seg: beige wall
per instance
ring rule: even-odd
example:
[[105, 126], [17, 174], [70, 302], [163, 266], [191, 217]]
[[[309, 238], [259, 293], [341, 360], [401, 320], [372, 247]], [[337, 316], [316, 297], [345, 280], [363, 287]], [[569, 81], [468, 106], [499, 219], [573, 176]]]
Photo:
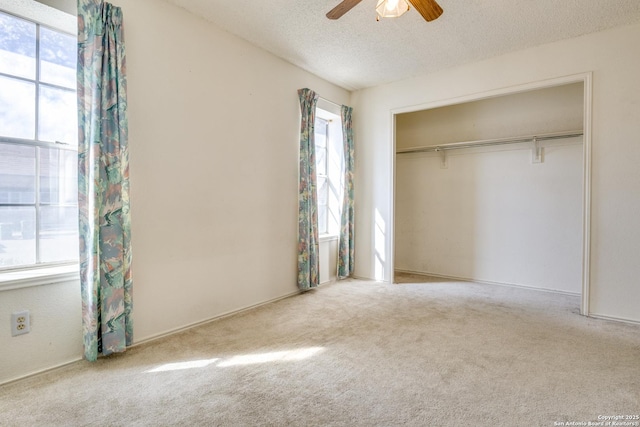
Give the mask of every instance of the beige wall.
[[[34, 373], [52, 368], [79, 359], [83, 353], [82, 342], [81, 301], [79, 281], [57, 283], [0, 292], [0, 312], [2, 319], [0, 330], [0, 384]], [[29, 310], [31, 315], [31, 333], [12, 337], [9, 326], [11, 313], [23, 309]]]
[[[309, 87], [333, 102], [348, 104], [350, 93], [287, 63], [166, 2], [147, 0], [113, 0], [123, 9], [127, 49], [133, 251], [135, 342], [139, 342], [214, 317], [296, 292], [297, 191], [299, 120], [298, 88]], [[0, 383], [81, 357], [81, 346], [79, 286], [77, 282], [4, 292], [0, 296], [0, 310], [7, 328], [0, 328]], [[30, 309], [33, 320], [32, 333], [15, 338], [8, 337], [10, 311]]]
[[419, 105], [473, 96], [512, 86], [522, 85], [579, 73], [593, 72], [592, 171], [591, 274], [590, 302], [592, 314], [640, 322], [636, 301], [640, 301], [640, 289], [637, 285], [640, 269], [637, 256], [640, 251], [640, 228], [637, 220], [640, 209], [640, 146], [638, 142], [640, 135], [640, 87], [636, 80], [640, 72], [640, 58], [636, 53], [640, 35], [640, 25], [633, 25], [532, 48], [408, 80], [356, 92], [352, 96], [356, 142], [356, 198], [358, 208], [356, 214], [356, 274], [361, 277], [391, 280], [393, 244], [393, 128], [392, 111]]
[[337, 103], [349, 103], [349, 93], [291, 65], [167, 3], [135, 0], [117, 1], [125, 14], [129, 76], [131, 166], [135, 293], [135, 326], [137, 342], [224, 313], [296, 292], [297, 195], [299, 118], [298, 88], [310, 87], [324, 97]]

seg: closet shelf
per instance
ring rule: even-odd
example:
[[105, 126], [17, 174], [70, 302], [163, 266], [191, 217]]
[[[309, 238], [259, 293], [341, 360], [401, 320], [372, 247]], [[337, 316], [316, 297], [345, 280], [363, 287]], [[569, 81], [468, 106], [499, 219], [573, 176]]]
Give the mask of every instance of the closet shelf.
[[543, 134], [522, 136], [509, 138], [492, 139], [460, 142], [449, 143], [437, 145], [410, 148], [397, 150], [395, 154], [404, 154], [422, 152], [437, 152], [447, 150], [470, 148], [497, 145], [545, 141], [559, 139], [563, 139], [583, 136], [583, 130], [577, 130], [575, 131], [569, 131]]

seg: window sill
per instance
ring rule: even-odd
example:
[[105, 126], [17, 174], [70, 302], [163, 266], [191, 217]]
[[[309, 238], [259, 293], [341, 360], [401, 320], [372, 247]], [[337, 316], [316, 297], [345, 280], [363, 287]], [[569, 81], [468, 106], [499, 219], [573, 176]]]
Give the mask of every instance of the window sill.
[[319, 236], [319, 243], [321, 243], [329, 241], [334, 241], [338, 240], [339, 236], [337, 235], [328, 234], [324, 234]]
[[79, 280], [79, 267], [76, 263], [71, 265], [37, 268], [6, 272], [0, 272], [0, 292], [5, 291], [37, 286], [53, 284], [68, 281]]

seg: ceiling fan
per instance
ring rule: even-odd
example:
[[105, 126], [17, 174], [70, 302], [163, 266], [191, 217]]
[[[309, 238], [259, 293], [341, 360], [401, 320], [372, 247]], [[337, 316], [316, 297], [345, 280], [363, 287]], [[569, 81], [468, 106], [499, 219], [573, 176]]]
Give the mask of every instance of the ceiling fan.
[[[426, 21], [432, 21], [438, 18], [444, 12], [435, 0], [407, 0], [391, 0], [378, 0], [376, 8], [378, 15], [378, 19], [382, 17], [398, 17], [405, 13], [409, 8], [409, 2], [419, 12]], [[344, 0], [325, 15], [328, 19], [337, 20], [363, 0]]]

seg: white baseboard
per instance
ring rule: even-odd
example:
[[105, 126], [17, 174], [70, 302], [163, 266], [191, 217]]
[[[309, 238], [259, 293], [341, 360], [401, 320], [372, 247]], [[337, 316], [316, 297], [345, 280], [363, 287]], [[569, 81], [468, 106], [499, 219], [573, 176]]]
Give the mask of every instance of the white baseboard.
[[579, 296], [582, 294], [579, 293], [564, 291], [548, 288], [536, 287], [525, 285], [502, 282], [497, 282], [461, 277], [451, 276], [433, 273], [399, 269], [394, 270], [399, 273], [403, 273], [427, 276], [458, 281], [472, 282], [481, 284], [510, 287], [524, 289], [533, 290], [550, 293], [572, 296]]
[[378, 283], [392, 283], [392, 280], [391, 282], [384, 280], [379, 280], [372, 278], [353, 274], [350, 278], [357, 280], [368, 281]]
[[635, 320], [617, 317], [611, 316], [602, 315], [591, 313], [587, 316], [589, 317], [601, 320], [602, 320], [625, 323], [635, 325], [640, 325], [640, 321], [639, 320]]
[[299, 295], [302, 291], [295, 291], [282, 296], [234, 310], [233, 310], [205, 319], [183, 326], [160, 333], [149, 336], [135, 341], [131, 347], [135, 347], [153, 341], [181, 332], [191, 329], [198, 326], [202, 325], [228, 317], [256, 308], [294, 296]]
[[319, 283], [319, 286], [330, 285], [338, 282], [340, 280], [336, 277], [334, 277], [330, 279], [323, 282]]
[[57, 370], [76, 363], [83, 360], [82, 356], [69, 361], [50, 367], [39, 370], [13, 378], [0, 382], [0, 386], [4, 386], [9, 384], [23, 380], [43, 374]]

